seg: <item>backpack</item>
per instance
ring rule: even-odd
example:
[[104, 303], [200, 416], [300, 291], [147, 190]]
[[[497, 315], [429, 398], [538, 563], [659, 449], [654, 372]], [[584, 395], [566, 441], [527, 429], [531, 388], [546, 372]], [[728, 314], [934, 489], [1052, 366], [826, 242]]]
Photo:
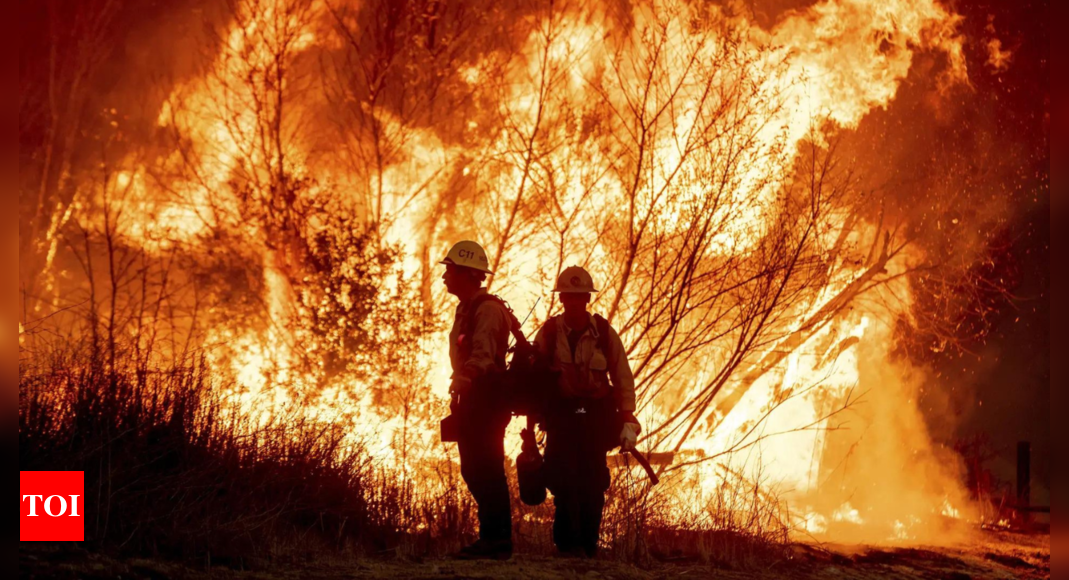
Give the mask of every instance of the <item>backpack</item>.
[[[473, 299], [463, 322], [462, 334], [470, 336], [475, 327], [475, 315], [482, 304], [488, 301], [495, 301], [505, 309], [509, 320], [509, 332], [515, 343], [506, 351], [512, 355], [508, 361], [497, 361], [499, 368], [506, 369], [491, 374], [487, 388], [491, 390], [495, 401], [514, 415], [534, 415], [543, 411], [546, 403], [546, 393], [556, 385], [557, 378], [556, 373], [540, 361], [535, 348], [522, 332], [521, 325], [508, 303], [499, 297], [491, 294], [483, 294]], [[470, 356], [470, 352], [465, 352], [463, 356]]]

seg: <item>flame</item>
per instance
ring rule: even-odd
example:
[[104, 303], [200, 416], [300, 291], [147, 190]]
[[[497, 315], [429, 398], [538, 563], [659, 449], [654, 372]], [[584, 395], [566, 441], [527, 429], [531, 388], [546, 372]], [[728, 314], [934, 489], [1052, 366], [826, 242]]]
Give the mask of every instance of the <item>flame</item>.
[[960, 519], [962, 516], [960, 511], [952, 505], [949, 498], [945, 498], [941, 512], [942, 515], [946, 517], [956, 519]]
[[[714, 261], [758, 251], [761, 238], [775, 225], [774, 211], [805, 139], [825, 145], [825, 130], [849, 130], [892, 100], [920, 50], [941, 54], [947, 62], [940, 86], [968, 83], [957, 16], [934, 0], [904, 1], [827, 0], [788, 15], [768, 31], [719, 7], [698, 8], [668, 0], [635, 7], [625, 34], [608, 9], [565, 8], [547, 15], [520, 44], [519, 55], [495, 75], [500, 53], [462, 66], [458, 78], [489, 104], [483, 115], [466, 121], [464, 138], [446, 138], [432, 127], [414, 126], [386, 108], [361, 105], [382, 135], [402, 135], [381, 171], [365, 177], [316, 147], [317, 138], [281, 121], [277, 145], [265, 141], [262, 115], [283, 115], [256, 90], [270, 86], [277, 46], [286, 42], [287, 66], [296, 67], [303, 53], [337, 50], [345, 44], [328, 25], [328, 7], [317, 2], [280, 2], [263, 13], [237, 12], [218, 56], [203, 76], [177, 85], [158, 116], [159, 127], [182, 134], [193, 145], [185, 156], [175, 152], [164, 165], [193, 170], [158, 192], [143, 168], [117, 174], [111, 187], [125, 213], [117, 227], [152, 253], [163, 254], [179, 244], [209, 251], [211, 231], [233, 231], [255, 241], [248, 254], [262, 263], [263, 327], [219, 324], [204, 337], [216, 368], [227, 369], [240, 387], [235, 395], [246, 410], [271, 412], [303, 400], [297, 393], [311, 392], [310, 413], [353, 421], [354, 437], [371, 442], [377, 459], [400, 470], [419, 471], [421, 462], [449, 457], [430, 417], [410, 418], [377, 400], [369, 382], [325, 386], [318, 374], [298, 368], [301, 335], [292, 323], [298, 297], [287, 254], [242, 217], [242, 201], [230, 185], [237, 179], [270, 189], [284, 172], [294, 178], [317, 176], [307, 195], [314, 200], [346, 189], [382, 192], [378, 199], [353, 201], [382, 229], [384, 241], [401, 246], [404, 275], [434, 279], [427, 271], [452, 240], [512, 231], [492, 252], [497, 268], [492, 284], [523, 312], [544, 296], [561, 258], [585, 262], [603, 281], [618, 273], [619, 255], [605, 240], [606, 219], [624, 212], [650, 217], [647, 226], [666, 238], [683, 233], [688, 214], [712, 195], [710, 183], [720, 179], [724, 194], [709, 222], [724, 225], [711, 234], [706, 260]], [[891, 333], [884, 308], [863, 303], [805, 335], [803, 326], [867, 273], [862, 249], [882, 234], [874, 227], [830, 220], [817, 235], [829, 246], [842, 237], [856, 249], [835, 262], [835, 273], [811, 299], [789, 307], [784, 338], [759, 349], [755, 361], [790, 351], [750, 385], [732, 384], [739, 400], [686, 439], [662, 440], [663, 446], [682, 445], [677, 460], [718, 457], [681, 471], [678, 477], [694, 485], [673, 509], [676, 519], [725, 499], [725, 473], [762, 484], [767, 493], [806, 510], [793, 525], [811, 535], [826, 535], [850, 526], [877, 540], [915, 540], [941, 533], [933, 523], [937, 515], [960, 519], [966, 496], [930, 441], [916, 408], [914, 372], [890, 360]], [[725, 361], [712, 347], [681, 369], [673, 390], [646, 402], [641, 419], [649, 426], [667, 422], [681, 401], [697, 395]], [[740, 150], [729, 171], [694, 152], [703, 123], [724, 131], [736, 119], [752, 145]], [[620, 159], [634, 154], [635, 143], [586, 137], [601, 131], [624, 137], [638, 130], [605, 111], [633, 111], [658, 129], [641, 142], [644, 183], [630, 190]], [[419, 362], [432, 400], [442, 408], [448, 379], [444, 331], [423, 338], [427, 357]], [[546, 204], [545, 191], [554, 191], [556, 239], [516, 222], [546, 220], [525, 207]], [[303, 120], [325, 107], [313, 90], [303, 90], [288, 110]], [[448, 301], [436, 287], [425, 296], [440, 326], [450, 323]], [[833, 407], [856, 398], [862, 403], [845, 435]], [[746, 80], [748, 96], [710, 94], [709, 88]], [[398, 443], [400, 436], [419, 442], [426, 452], [410, 456]], [[705, 16], [725, 29], [709, 31], [696, 24]], [[511, 426], [508, 448], [518, 450], [518, 425]], [[663, 80], [643, 95], [651, 69]], [[622, 320], [638, 306], [618, 299]], [[539, 322], [550, 314], [547, 300], [533, 316]], [[572, 249], [562, 257], [558, 241], [566, 235]], [[908, 296], [908, 285], [889, 284], [899, 296]], [[628, 329], [624, 340], [640, 341], [637, 329]], [[385, 287], [377, 298], [384, 303], [395, 288]], [[765, 108], [749, 118], [741, 108]], [[611, 308], [608, 297], [595, 307]], [[456, 214], [442, 218], [446, 205]]]
[[858, 510], [852, 507], [848, 501], [847, 503], [833, 513], [833, 520], [839, 522], [847, 522], [862, 525], [864, 522], [860, 515]]

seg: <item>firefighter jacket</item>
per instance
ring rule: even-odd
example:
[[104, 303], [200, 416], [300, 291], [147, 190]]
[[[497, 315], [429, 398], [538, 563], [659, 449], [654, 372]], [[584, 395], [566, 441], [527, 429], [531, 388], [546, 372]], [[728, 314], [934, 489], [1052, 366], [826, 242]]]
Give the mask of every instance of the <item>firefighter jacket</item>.
[[454, 379], [463, 378], [473, 381], [493, 371], [504, 371], [509, 338], [509, 316], [502, 304], [495, 300], [489, 299], [480, 300], [474, 317], [469, 317], [469, 309], [477, 297], [487, 294], [486, 289], [480, 289], [474, 296], [458, 305], [449, 338], [450, 344], [449, 352]]
[[540, 329], [535, 339], [535, 345], [542, 354], [552, 353], [553, 368], [560, 371], [560, 390], [564, 397], [586, 397], [597, 398], [610, 393], [615, 398], [618, 409], [625, 412], [634, 412], [636, 403], [634, 379], [623, 344], [617, 332], [606, 324], [609, 336], [605, 342], [608, 352], [602, 352], [598, 347], [599, 337], [597, 325], [593, 315], [589, 315], [589, 322], [575, 344], [574, 352], [568, 336], [574, 331], [567, 324], [563, 315], [554, 318], [556, 341], [552, 351], [547, 344], [547, 324]]

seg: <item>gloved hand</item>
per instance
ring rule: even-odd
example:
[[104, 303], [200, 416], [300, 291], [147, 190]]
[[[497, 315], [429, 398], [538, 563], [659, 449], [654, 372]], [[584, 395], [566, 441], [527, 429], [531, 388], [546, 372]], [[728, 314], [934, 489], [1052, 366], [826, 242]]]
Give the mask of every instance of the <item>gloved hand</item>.
[[624, 414], [623, 420], [624, 424], [620, 436], [620, 441], [621, 451], [627, 451], [634, 450], [637, 443], [638, 436], [641, 432], [641, 427], [637, 419], [629, 412]]
[[625, 423], [620, 436], [620, 443], [621, 451], [629, 451], [634, 450], [637, 443], [637, 439], [641, 428], [637, 423]]

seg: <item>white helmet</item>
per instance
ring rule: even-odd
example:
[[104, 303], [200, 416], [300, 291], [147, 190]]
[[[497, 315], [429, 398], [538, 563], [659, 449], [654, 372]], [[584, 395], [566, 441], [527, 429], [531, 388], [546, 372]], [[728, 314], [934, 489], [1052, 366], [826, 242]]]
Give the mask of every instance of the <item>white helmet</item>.
[[493, 274], [489, 268], [489, 262], [485, 250], [477, 243], [473, 241], [461, 241], [452, 246], [445, 259], [440, 262], [441, 264], [458, 266], [470, 268], [488, 274]]
[[584, 269], [577, 266], [565, 268], [558, 278], [557, 283], [553, 291], [560, 293], [588, 293], [599, 292], [595, 287], [591, 275]]

